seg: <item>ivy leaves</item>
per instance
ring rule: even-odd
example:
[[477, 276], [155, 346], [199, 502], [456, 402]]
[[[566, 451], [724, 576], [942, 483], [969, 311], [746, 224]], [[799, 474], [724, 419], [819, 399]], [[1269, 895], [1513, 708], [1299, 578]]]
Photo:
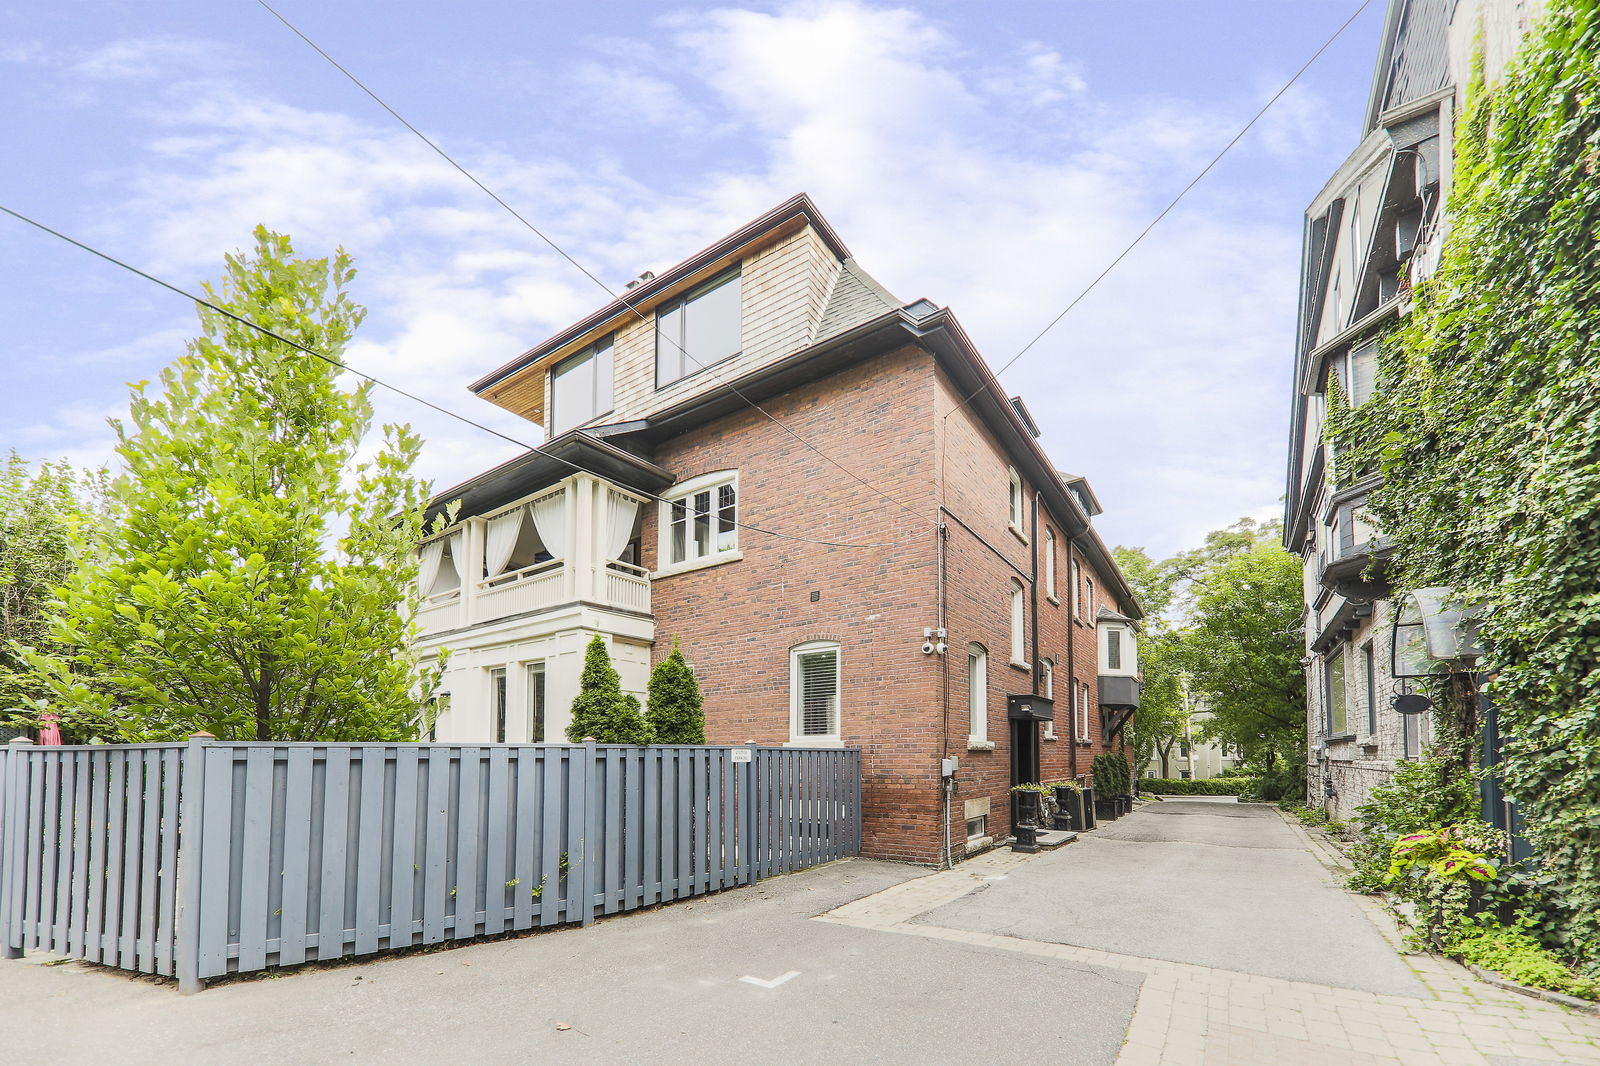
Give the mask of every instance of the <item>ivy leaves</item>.
[[1448, 585], [1485, 606], [1485, 663], [1506, 734], [1505, 773], [1509, 792], [1517, 797], [1554, 889], [1552, 919], [1576, 956], [1600, 967], [1600, 594], [1600, 329], [1600, 183], [1594, 180], [1600, 145], [1600, 10], [1586, 0], [1557, 0], [1498, 86], [1491, 93], [1477, 77], [1458, 128], [1449, 235], [1439, 270], [1417, 288], [1411, 314], [1385, 338], [1377, 397], [1353, 411], [1343, 406], [1330, 417], [1330, 430], [1342, 465], [1381, 472], [1384, 482], [1368, 502], [1393, 540], [1401, 578], [1409, 586]]

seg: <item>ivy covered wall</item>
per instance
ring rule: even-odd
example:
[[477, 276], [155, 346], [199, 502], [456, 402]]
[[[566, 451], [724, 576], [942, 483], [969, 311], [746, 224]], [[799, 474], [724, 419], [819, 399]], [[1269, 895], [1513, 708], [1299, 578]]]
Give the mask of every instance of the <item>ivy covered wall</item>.
[[1551, 927], [1589, 967], [1600, 965], [1600, 173], [1600, 1], [1555, 0], [1521, 54], [1492, 89], [1476, 79], [1456, 131], [1456, 178], [1449, 212], [1451, 226], [1439, 271], [1414, 290], [1415, 305], [1385, 342], [1377, 396], [1358, 409], [1336, 408], [1329, 429], [1347, 462], [1380, 468], [1385, 481], [1369, 500], [1382, 527], [1395, 539], [1399, 579], [1408, 588], [1447, 584], [1485, 605], [1486, 662], [1508, 740], [1505, 767], [1508, 789], [1521, 803], [1541, 865]]

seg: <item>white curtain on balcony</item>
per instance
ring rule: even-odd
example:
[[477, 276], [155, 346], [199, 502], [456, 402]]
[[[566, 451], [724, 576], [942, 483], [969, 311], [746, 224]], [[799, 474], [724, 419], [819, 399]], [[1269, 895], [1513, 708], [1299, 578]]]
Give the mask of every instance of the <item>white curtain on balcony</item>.
[[564, 490], [533, 501], [529, 508], [537, 531], [546, 551], [555, 559], [564, 559], [566, 555], [566, 533], [565, 506], [566, 492]]
[[522, 524], [525, 508], [519, 507], [505, 514], [489, 520], [486, 529], [485, 563], [488, 577], [495, 577], [503, 572], [513, 552]]
[[430, 594], [438, 576], [448, 538], [441, 537], [422, 544], [419, 550], [420, 562], [417, 581], [418, 593], [424, 597]]
[[606, 561], [617, 560], [627, 547], [638, 512], [639, 502], [614, 490], [608, 490], [607, 497], [605, 555]]

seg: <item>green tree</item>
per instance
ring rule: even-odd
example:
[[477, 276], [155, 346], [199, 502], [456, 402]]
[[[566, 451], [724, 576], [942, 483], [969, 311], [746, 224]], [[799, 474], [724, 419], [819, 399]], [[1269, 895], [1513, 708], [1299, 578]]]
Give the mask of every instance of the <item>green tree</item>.
[[572, 706], [572, 720], [566, 731], [569, 740], [576, 743], [590, 737], [601, 743], [646, 744], [651, 743], [650, 728], [641, 711], [637, 697], [622, 694], [619, 674], [612, 665], [604, 638], [596, 633], [586, 647], [585, 662], [580, 678], [580, 691]]
[[702, 695], [696, 677], [684, 657], [675, 636], [672, 652], [653, 669], [648, 686], [648, 707], [647, 718], [655, 744], [706, 744]]
[[[401, 740], [415, 737], [423, 700], [434, 686], [410, 650], [415, 592], [415, 545], [422, 531], [426, 486], [409, 475], [421, 442], [406, 426], [384, 426], [384, 441], [369, 458], [357, 459], [373, 415], [369, 384], [341, 389], [339, 368], [203, 307], [200, 334], [161, 376], [158, 391], [135, 385], [128, 422], [115, 421], [121, 469], [110, 485], [109, 521], [96, 538], [93, 562], [65, 583], [49, 632], [58, 649], [41, 646], [28, 657], [46, 688], [46, 701], [77, 735], [129, 741], [169, 740], [203, 729], [225, 740]], [[257, 228], [253, 252], [229, 255], [220, 287], [205, 286], [209, 300], [290, 340], [337, 360], [365, 313], [346, 292], [355, 270], [342, 250], [332, 259], [296, 259], [288, 237]]]
[[1172, 750], [1183, 735], [1187, 720], [1182, 701], [1182, 665], [1178, 635], [1174, 632], [1169, 614], [1173, 604], [1179, 575], [1171, 560], [1155, 562], [1144, 549], [1119, 547], [1113, 548], [1113, 556], [1144, 612], [1139, 652], [1139, 666], [1143, 681], [1139, 707], [1126, 728], [1133, 751], [1135, 766], [1143, 768], [1153, 757], [1161, 760], [1163, 777], [1169, 777], [1169, 762]]
[[0, 469], [0, 712], [29, 705], [46, 693], [39, 675], [22, 659], [22, 648], [50, 646], [48, 608], [58, 586], [64, 583], [78, 564], [83, 542], [102, 509], [105, 488], [103, 471], [76, 474], [67, 463], [41, 463], [36, 469], [13, 450]]
[[1202, 574], [1195, 583], [1192, 616], [1182, 638], [1182, 657], [1194, 692], [1211, 712], [1203, 730], [1207, 739], [1241, 748], [1249, 760], [1263, 760], [1269, 770], [1278, 756], [1294, 761], [1304, 747], [1306, 694], [1299, 660], [1304, 653], [1299, 621], [1303, 610], [1301, 561], [1267, 538], [1231, 553]]

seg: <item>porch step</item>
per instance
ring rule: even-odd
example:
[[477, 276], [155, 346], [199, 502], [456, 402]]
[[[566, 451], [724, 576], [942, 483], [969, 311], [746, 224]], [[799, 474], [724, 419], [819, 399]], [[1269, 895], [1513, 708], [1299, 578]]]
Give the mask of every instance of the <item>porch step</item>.
[[1037, 843], [1041, 849], [1053, 849], [1061, 847], [1078, 839], [1078, 833], [1074, 831], [1052, 830], [1040, 830], [1037, 834]]

